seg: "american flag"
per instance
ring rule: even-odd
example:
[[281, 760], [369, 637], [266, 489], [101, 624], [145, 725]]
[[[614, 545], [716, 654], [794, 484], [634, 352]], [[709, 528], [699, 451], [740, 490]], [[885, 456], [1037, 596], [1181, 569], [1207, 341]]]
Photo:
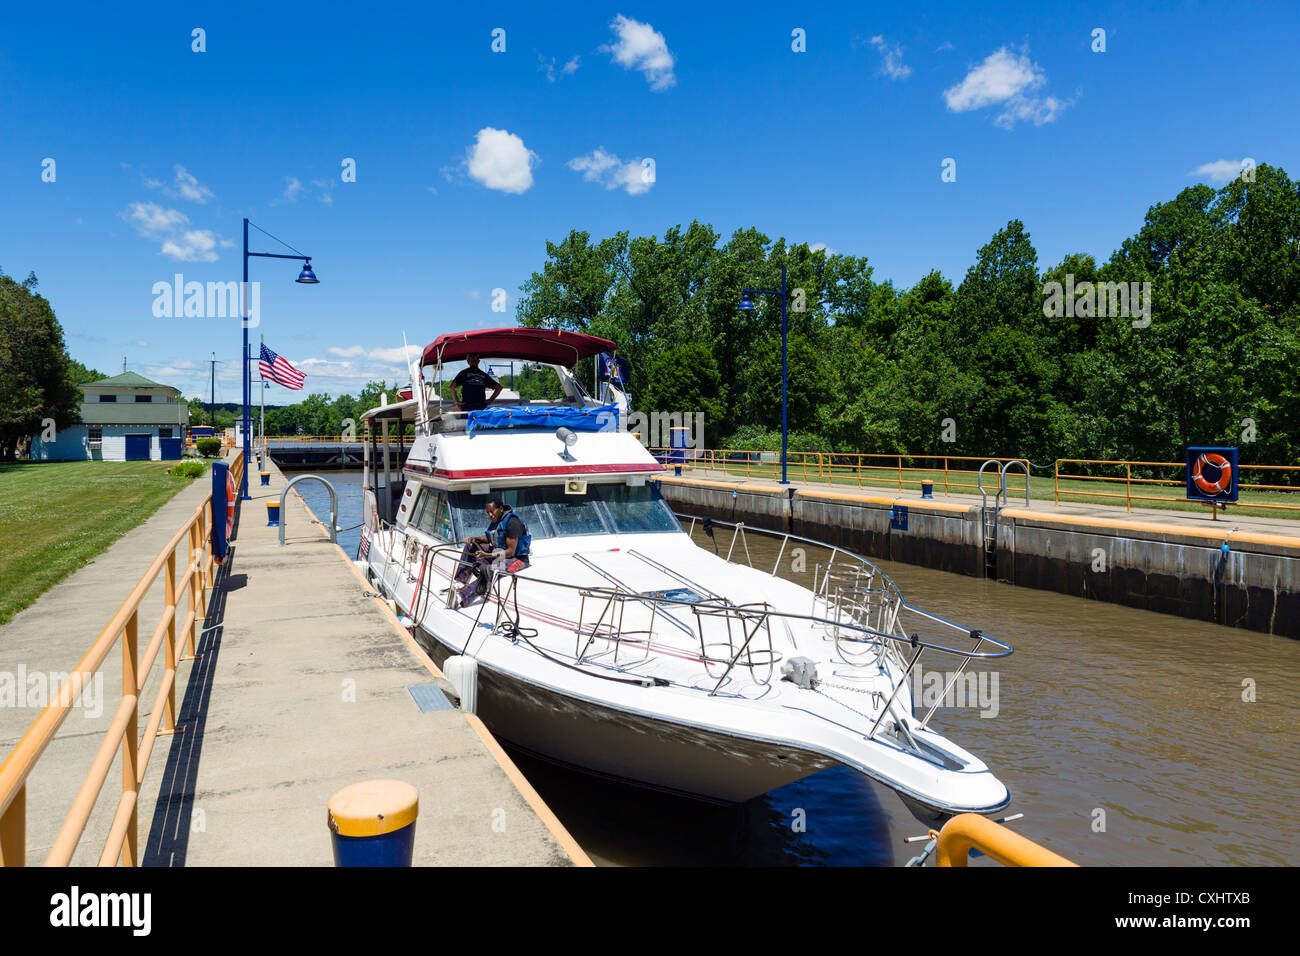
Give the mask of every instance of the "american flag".
[[304, 384], [305, 376], [285, 359], [272, 351], [262, 344], [259, 365], [259, 371], [262, 378], [274, 381], [289, 389], [296, 390], [301, 390]]

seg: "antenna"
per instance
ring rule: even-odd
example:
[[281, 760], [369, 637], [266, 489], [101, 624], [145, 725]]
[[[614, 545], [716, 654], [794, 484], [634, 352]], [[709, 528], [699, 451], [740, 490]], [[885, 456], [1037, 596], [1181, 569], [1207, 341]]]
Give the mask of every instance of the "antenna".
[[412, 392], [412, 398], [416, 400], [416, 433], [421, 434], [425, 433], [426, 413], [425, 396], [423, 390], [423, 383], [422, 368], [417, 373], [417, 367], [411, 363], [407, 338], [403, 330], [403, 356], [406, 363]]

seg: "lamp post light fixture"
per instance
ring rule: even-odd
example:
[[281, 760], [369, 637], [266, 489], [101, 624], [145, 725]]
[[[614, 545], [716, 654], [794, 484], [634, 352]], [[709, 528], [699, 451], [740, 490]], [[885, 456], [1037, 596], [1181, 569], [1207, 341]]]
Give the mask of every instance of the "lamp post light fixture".
[[[251, 458], [251, 411], [250, 407], [251, 383], [249, 372], [248, 300], [248, 266], [250, 257], [290, 259], [303, 261], [304, 265], [296, 281], [303, 284], [319, 284], [311, 266], [311, 257], [301, 254], [293, 255], [250, 252], [248, 246], [248, 235], [249, 219], [243, 218], [243, 283], [242, 288], [243, 364], [243, 375], [242, 444], [245, 462], [241, 484], [240, 497], [244, 500], [250, 500], [248, 489], [249, 462]], [[282, 243], [292, 249], [287, 243]]]
[[739, 306], [740, 310], [751, 311], [757, 309], [752, 296], [759, 294], [777, 295], [781, 297], [782, 309], [781, 331], [782, 341], [782, 444], [781, 459], [782, 473], [781, 484], [788, 484], [787, 469], [788, 445], [787, 333], [788, 329], [787, 314], [787, 282], [786, 267], [781, 265], [781, 290], [746, 289], [742, 290], [742, 299]]

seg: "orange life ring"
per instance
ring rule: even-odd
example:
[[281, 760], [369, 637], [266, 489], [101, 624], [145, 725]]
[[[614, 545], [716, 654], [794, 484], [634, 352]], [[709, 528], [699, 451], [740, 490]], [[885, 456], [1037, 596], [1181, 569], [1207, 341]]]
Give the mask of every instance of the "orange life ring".
[[[1193, 464], [1192, 479], [1198, 489], [1207, 496], [1215, 496], [1227, 493], [1231, 486], [1232, 478], [1232, 466], [1228, 459], [1216, 453], [1201, 453]], [[1203, 469], [1207, 464], [1219, 470], [1219, 476], [1217, 482], [1212, 482], [1202, 474]]]
[[226, 540], [228, 543], [233, 532], [234, 526], [237, 496], [233, 474], [227, 469], [227, 481]]

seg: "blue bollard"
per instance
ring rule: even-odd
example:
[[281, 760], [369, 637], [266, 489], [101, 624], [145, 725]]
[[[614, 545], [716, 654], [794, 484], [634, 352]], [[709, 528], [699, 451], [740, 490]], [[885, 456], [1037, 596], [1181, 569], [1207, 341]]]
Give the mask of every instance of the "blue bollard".
[[269, 487], [269, 483], [270, 473], [265, 471], [260, 472], [261, 482], [261, 486], [265, 487]]
[[267, 526], [272, 527], [278, 527], [280, 523], [280, 502], [267, 502], [268, 514], [268, 521]]
[[923, 480], [921, 483], [921, 497], [924, 499], [933, 499], [933, 481]]
[[334, 864], [341, 867], [410, 867], [413, 859], [415, 826], [418, 815], [418, 792], [414, 786], [398, 780], [380, 779], [353, 784], [338, 791], [328, 801], [327, 823], [332, 837]]

